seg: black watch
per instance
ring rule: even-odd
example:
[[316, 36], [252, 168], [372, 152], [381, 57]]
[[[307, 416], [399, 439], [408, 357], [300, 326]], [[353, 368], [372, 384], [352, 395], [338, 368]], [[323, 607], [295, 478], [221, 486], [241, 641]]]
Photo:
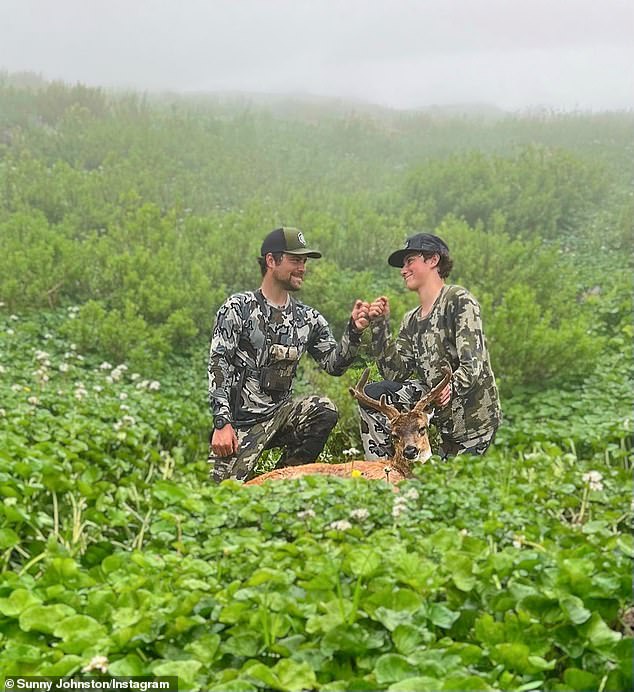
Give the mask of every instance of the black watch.
[[230, 421], [226, 418], [222, 416], [216, 416], [214, 419], [214, 427], [216, 430], [220, 430], [224, 428]]

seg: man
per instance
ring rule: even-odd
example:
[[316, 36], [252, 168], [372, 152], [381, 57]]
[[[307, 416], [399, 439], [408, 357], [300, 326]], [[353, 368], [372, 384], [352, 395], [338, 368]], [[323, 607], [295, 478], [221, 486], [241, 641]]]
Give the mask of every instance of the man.
[[[369, 316], [372, 323], [372, 350], [385, 381], [368, 385], [365, 392], [377, 400], [382, 395], [399, 408], [409, 408], [443, 378], [443, 367], [450, 366], [453, 374], [450, 382], [439, 396], [434, 416], [441, 438], [441, 454], [444, 458], [462, 454], [483, 455], [492, 442], [501, 419], [498, 393], [481, 324], [479, 305], [473, 296], [463, 287], [444, 283], [453, 265], [448, 246], [440, 237], [427, 233], [418, 233], [407, 239], [405, 247], [391, 254], [387, 262], [392, 266], [399, 267], [406, 287], [418, 294], [419, 306], [405, 314], [397, 339], [391, 340], [389, 326], [389, 300], [383, 295], [370, 305]], [[361, 436], [367, 459], [389, 457], [393, 454], [387, 422], [382, 414], [361, 407]]]
[[368, 303], [357, 300], [340, 343], [336, 342], [326, 320], [320, 313], [298, 301], [291, 295], [300, 289], [304, 281], [307, 258], [321, 258], [320, 252], [308, 249], [302, 232], [293, 228], [278, 228], [267, 235], [262, 244], [259, 262], [262, 274], [261, 289], [232, 295], [219, 309], [211, 341], [209, 364], [209, 401], [214, 420], [209, 459], [215, 482], [230, 478], [245, 480], [251, 473], [262, 451], [274, 447], [284, 447], [284, 452], [276, 467], [310, 463], [318, 457], [338, 417], [336, 408], [329, 398], [314, 396], [291, 399], [293, 380], [300, 357], [307, 351], [328, 374], [339, 376], [349, 367], [358, 351], [362, 332], [368, 325]]

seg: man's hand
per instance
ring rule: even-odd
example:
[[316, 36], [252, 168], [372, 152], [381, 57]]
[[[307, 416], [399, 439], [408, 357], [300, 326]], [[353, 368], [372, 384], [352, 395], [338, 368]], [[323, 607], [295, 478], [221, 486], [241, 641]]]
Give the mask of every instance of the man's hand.
[[380, 317], [387, 317], [390, 311], [388, 298], [385, 296], [380, 296], [375, 299], [369, 306], [368, 314], [370, 321], [372, 321]]
[[369, 324], [369, 315], [368, 315], [370, 306], [368, 302], [357, 299], [352, 309], [351, 318], [356, 330], [360, 332], [367, 328]]
[[446, 406], [449, 402], [451, 398], [451, 383], [450, 381], [437, 396], [436, 401], [440, 407]]
[[221, 430], [214, 430], [211, 442], [211, 448], [214, 455], [220, 457], [228, 457], [238, 452], [239, 447], [239, 443], [234, 429], [232, 425], [228, 423]]

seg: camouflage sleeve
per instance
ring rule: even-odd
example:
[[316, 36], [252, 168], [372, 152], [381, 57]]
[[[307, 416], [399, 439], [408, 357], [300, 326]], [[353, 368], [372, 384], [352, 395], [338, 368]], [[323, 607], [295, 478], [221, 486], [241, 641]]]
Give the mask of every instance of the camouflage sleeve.
[[384, 316], [371, 323], [372, 339], [372, 354], [376, 361], [380, 372], [383, 378], [388, 380], [403, 381], [409, 378], [416, 369], [416, 363], [411, 341], [408, 335], [408, 314], [403, 320], [397, 339], [393, 339], [390, 334], [389, 319]]
[[314, 310], [313, 315], [315, 320], [307, 348], [309, 355], [328, 373], [335, 376], [341, 376], [351, 364], [358, 352], [361, 341], [361, 333], [354, 330], [350, 320], [344, 331], [341, 341], [337, 343], [325, 318]]
[[455, 392], [458, 396], [464, 395], [480, 378], [486, 358], [485, 343], [480, 314], [480, 307], [473, 297], [468, 294], [463, 294], [459, 299], [456, 305], [455, 330], [455, 340], [459, 366], [455, 371], [452, 378], [452, 385]]
[[231, 296], [219, 309], [212, 334], [208, 367], [208, 378], [209, 388], [208, 392], [210, 408], [214, 416], [222, 415], [224, 417], [231, 419], [231, 406], [230, 402], [231, 388], [235, 378], [235, 372], [234, 357], [242, 327], [242, 319], [239, 299], [235, 296]]

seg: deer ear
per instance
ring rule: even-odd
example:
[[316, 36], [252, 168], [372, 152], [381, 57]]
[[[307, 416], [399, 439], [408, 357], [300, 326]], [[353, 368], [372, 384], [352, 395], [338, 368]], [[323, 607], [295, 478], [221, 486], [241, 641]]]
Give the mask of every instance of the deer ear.
[[430, 409], [426, 409], [425, 412], [426, 413], [428, 417], [428, 422], [429, 420], [430, 422], [434, 415], [434, 409], [432, 408], [428, 408]]

